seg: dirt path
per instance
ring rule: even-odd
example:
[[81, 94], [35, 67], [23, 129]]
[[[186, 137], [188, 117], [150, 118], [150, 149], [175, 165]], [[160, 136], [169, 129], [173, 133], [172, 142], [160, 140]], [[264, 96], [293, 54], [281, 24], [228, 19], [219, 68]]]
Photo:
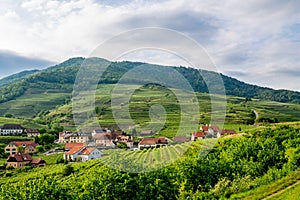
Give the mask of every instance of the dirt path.
[[297, 185], [298, 184], [300, 184], [300, 180], [298, 180], [298, 181], [291, 185], [289, 185], [289, 186], [284, 188], [284, 189], [277, 191], [274, 193], [264, 198], [264, 200], [269, 199], [276, 196], [281, 194], [287, 190]]
[[254, 114], [255, 112], [256, 119], [254, 120], [258, 120], [259, 116], [258, 112], [254, 109], [253, 110]]

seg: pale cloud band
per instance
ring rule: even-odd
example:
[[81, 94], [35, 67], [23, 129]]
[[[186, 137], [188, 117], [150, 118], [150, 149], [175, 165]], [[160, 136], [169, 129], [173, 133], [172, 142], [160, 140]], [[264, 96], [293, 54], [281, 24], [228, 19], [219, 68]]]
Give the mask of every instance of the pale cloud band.
[[[193, 38], [205, 47], [216, 63], [220, 72], [227, 74], [248, 82], [270, 87], [300, 90], [299, 77], [287, 72], [298, 72], [300, 64], [298, 52], [300, 52], [300, 14], [298, 10], [300, 6], [300, 1], [263, 0], [245, 1], [238, 2], [233, 0], [222, 2], [215, 0], [200, 1], [196, 0], [142, 1], [112, 1], [105, 0], [94, 1], [90, 0], [58, 1], [35, 0], [25, 1], [0, 1], [0, 20], [1, 30], [6, 30], [0, 32], [0, 50], [9, 50], [30, 57], [36, 57], [57, 62], [76, 56], [86, 56], [100, 43], [121, 32], [135, 28], [150, 27], [161, 27], [173, 29]], [[147, 62], [153, 62], [171, 65], [178, 65], [174, 59], [166, 60], [164, 56], [155, 56], [155, 60], [149, 60], [146, 55], [137, 59]]]

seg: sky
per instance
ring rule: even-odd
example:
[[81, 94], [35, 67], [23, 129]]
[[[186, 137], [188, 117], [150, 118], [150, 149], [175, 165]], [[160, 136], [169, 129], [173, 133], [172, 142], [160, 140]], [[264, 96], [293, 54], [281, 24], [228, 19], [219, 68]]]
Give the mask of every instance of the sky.
[[[294, 0], [256, 0], [246, 1], [228, 0], [220, 2], [219, 0], [150, 0], [146, 1], [140, 0], [127, 1], [123, 0], [68, 0], [64, 1], [46, 0], [0, 0], [0, 78], [22, 70], [44, 68], [71, 58], [79, 56], [88, 57], [97, 46], [107, 40], [123, 32], [138, 28], [149, 27], [158, 27], [171, 29], [179, 32], [193, 39], [205, 49], [217, 67], [218, 72], [228, 75], [248, 83], [279, 89], [287, 89], [300, 91], [299, 79], [300, 75], [300, 14], [299, 10], [300, 1]], [[144, 51], [125, 56], [123, 59], [135, 60], [168, 65], [184, 65], [187, 64], [174, 55], [169, 55], [164, 52], [150, 52]]]

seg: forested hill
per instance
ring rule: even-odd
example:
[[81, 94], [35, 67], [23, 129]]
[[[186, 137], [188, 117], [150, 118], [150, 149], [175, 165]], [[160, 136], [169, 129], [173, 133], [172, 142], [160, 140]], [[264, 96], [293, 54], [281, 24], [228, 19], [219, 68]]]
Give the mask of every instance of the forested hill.
[[39, 71], [40, 70], [25, 70], [27, 71], [22, 71], [22, 72], [11, 75], [0, 80], [0, 86], [2, 86], [10, 84], [16, 82], [25, 78], [28, 76], [33, 74]]
[[[16, 75], [17, 79], [11, 79], [13, 83], [0, 87], [0, 103], [15, 99], [20, 96], [26, 91], [29, 90], [34, 93], [43, 92], [50, 90], [59, 90], [71, 93], [73, 88], [72, 85], [76, 78], [77, 73], [84, 59], [80, 57], [70, 59], [58, 65], [56, 65], [47, 69], [22, 76], [22, 74]], [[261, 87], [245, 83], [222, 74], [221, 75], [223, 79], [227, 95], [230, 95], [251, 98], [256, 98], [265, 100], [269, 100], [281, 102], [297, 103], [300, 104], [300, 92], [285, 90], [276, 90], [269, 88]], [[214, 72], [204, 70], [200, 70], [202, 73], [198, 73], [197, 69], [181, 67], [172, 67], [178, 71], [188, 80], [195, 91], [207, 93], [208, 91], [206, 84], [202, 77], [203, 76], [210, 80], [213, 87], [218, 88], [217, 84], [214, 85], [214, 80], [218, 74]], [[102, 76], [99, 83], [117, 83], [124, 73], [137, 66], [141, 65], [143, 63], [123, 61], [125, 62], [113, 62], [107, 70]], [[89, 58], [89, 64], [94, 64], [98, 62], [109, 62], [100, 58]], [[153, 67], [157, 67], [159, 65], [152, 65]]]

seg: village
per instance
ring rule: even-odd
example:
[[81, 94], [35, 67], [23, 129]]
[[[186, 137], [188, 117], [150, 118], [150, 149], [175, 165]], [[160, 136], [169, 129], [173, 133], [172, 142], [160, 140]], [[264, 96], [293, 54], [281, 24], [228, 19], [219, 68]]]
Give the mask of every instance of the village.
[[[86, 133], [66, 131], [57, 133], [56, 137], [57, 139], [52, 143], [59, 144], [64, 148], [56, 148], [43, 152], [43, 154], [48, 155], [59, 153], [62, 153], [62, 159], [68, 162], [83, 162], [100, 158], [104, 156], [110, 156], [103, 152], [108, 149], [143, 150], [153, 148], [158, 148], [170, 145], [178, 144], [197, 140], [201, 140], [209, 138], [219, 138], [224, 135], [231, 135], [236, 134], [235, 130], [221, 130], [217, 125], [207, 125], [207, 124], [200, 127], [200, 131], [192, 133], [188, 135], [178, 135], [172, 138], [168, 138], [163, 136], [155, 137], [156, 133], [151, 130], [144, 130], [137, 133], [133, 133], [129, 134], [121, 130], [112, 130], [109, 128], [95, 129], [90, 133]], [[36, 129], [25, 128], [18, 124], [5, 124], [0, 127], [0, 136], [18, 136], [23, 135], [26, 140], [18, 141], [12, 141], [4, 147], [4, 151], [8, 157], [6, 161], [6, 168], [24, 168], [25, 166], [38, 167], [46, 166], [47, 164], [44, 159], [32, 157], [38, 153], [37, 152], [41, 153], [40, 146], [38, 143], [38, 138], [44, 135]]]

